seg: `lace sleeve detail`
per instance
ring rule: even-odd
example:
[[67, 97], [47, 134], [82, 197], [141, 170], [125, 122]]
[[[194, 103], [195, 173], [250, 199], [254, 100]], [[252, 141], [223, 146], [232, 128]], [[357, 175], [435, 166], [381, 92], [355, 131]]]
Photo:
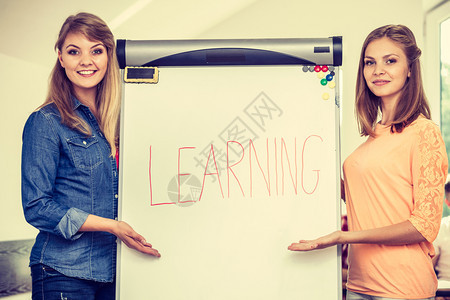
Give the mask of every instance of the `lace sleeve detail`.
[[419, 125], [415, 147], [413, 150], [413, 164], [412, 164], [414, 207], [410, 220], [414, 227], [431, 243], [436, 237], [439, 230], [442, 214], [442, 210], [444, 190], [444, 186], [447, 175], [448, 161], [444, 143], [438, 128], [434, 123], [427, 121]]

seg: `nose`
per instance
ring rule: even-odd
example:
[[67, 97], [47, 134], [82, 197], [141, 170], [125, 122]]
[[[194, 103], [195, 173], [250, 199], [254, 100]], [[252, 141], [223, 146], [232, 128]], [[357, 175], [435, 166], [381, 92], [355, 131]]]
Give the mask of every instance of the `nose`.
[[82, 54], [80, 60], [80, 65], [84, 66], [88, 66], [92, 64], [92, 59], [90, 55], [90, 53], [84, 53], [86, 54]]
[[385, 73], [385, 71], [383, 65], [379, 64], [375, 64], [374, 70], [373, 71], [374, 75], [381, 75]]

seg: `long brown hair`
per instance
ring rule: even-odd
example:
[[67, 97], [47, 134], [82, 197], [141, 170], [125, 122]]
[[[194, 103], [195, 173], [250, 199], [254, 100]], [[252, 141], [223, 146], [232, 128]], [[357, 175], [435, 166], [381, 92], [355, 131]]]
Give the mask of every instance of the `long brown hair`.
[[[99, 126], [110, 145], [111, 149], [111, 154], [114, 155], [118, 146], [119, 126], [120, 102], [120, 83], [119, 68], [116, 53], [115, 40], [111, 31], [104, 21], [98, 17], [89, 13], [82, 12], [75, 15], [69, 16], [62, 26], [57, 40], [55, 44], [55, 50], [60, 51], [68, 34], [71, 33], [81, 33], [88, 39], [92, 41], [99, 41], [103, 43], [107, 51], [108, 61], [107, 70], [104, 77], [97, 87], [96, 107], [99, 115]], [[45, 102], [41, 107], [51, 103], [55, 104], [61, 115], [62, 123], [87, 135], [92, 135], [91, 129], [87, 123], [80, 117], [76, 113], [73, 109], [73, 103], [72, 98], [73, 90], [72, 85], [58, 59], [57, 60], [50, 76], [48, 94]]]
[[373, 94], [368, 87], [364, 77], [364, 59], [367, 46], [373, 41], [381, 38], [386, 37], [401, 45], [407, 58], [410, 69], [410, 76], [407, 80], [403, 88], [395, 109], [394, 118], [391, 128], [391, 132], [400, 132], [422, 114], [427, 118], [431, 120], [430, 109], [423, 88], [419, 57], [421, 56], [421, 51], [418, 47], [413, 33], [409, 28], [403, 25], [386, 25], [376, 29], [369, 34], [364, 42], [362, 47], [357, 76], [355, 111], [361, 136], [375, 136], [374, 128], [381, 110], [381, 98]]

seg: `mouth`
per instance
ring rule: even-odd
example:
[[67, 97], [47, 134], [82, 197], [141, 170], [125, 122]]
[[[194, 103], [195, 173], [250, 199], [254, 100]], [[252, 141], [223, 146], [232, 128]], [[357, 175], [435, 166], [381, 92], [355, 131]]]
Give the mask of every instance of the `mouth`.
[[378, 80], [373, 81], [372, 83], [377, 86], [382, 86], [389, 83], [391, 81], [387, 80], [378, 79]]
[[94, 70], [80, 70], [82, 71], [77, 71], [77, 73], [83, 76], [90, 76], [94, 74], [94, 73], [98, 71]]

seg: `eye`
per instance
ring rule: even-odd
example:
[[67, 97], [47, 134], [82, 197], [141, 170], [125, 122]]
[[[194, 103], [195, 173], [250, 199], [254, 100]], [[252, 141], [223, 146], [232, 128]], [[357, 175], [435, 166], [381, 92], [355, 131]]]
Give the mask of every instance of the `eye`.
[[80, 52], [78, 50], [74, 49], [70, 49], [66, 52], [70, 55], [76, 55]]
[[103, 53], [105, 51], [101, 48], [96, 48], [98, 49], [94, 49], [92, 52], [93, 54], [97, 54], [98, 55]]
[[387, 60], [386, 63], [389, 64], [393, 64], [397, 62], [397, 60], [393, 58], [391, 58]]
[[365, 66], [370, 66], [374, 64], [375, 62], [371, 60], [365, 60], [364, 63]]

